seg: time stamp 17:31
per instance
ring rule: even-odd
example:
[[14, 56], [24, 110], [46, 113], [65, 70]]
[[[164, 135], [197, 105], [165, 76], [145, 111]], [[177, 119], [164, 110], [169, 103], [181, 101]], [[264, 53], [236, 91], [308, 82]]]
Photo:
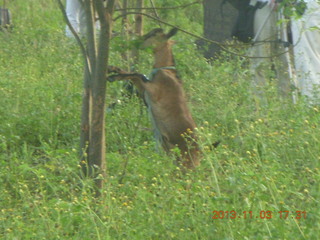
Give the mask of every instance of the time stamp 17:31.
[[290, 218], [295, 219], [306, 219], [307, 217], [307, 212], [305, 211], [261, 211], [254, 213], [252, 212], [254, 211], [246, 211], [238, 212], [233, 210], [231, 211], [225, 211], [219, 210], [221, 211], [215, 211], [211, 212], [213, 213], [212, 219], [271, 219], [273, 218], [286, 219]]

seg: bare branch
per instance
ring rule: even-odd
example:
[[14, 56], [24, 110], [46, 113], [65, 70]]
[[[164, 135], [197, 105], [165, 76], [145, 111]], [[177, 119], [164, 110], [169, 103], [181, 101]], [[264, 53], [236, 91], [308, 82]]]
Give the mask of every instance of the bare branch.
[[[163, 23], [165, 25], [176, 28], [180, 31], [191, 36], [195, 38], [200, 39], [206, 42], [220, 46], [222, 50], [236, 56], [247, 58], [263, 58], [261, 59], [268, 58], [273, 58], [278, 57], [290, 51], [291, 50], [287, 50], [280, 53], [268, 56], [254, 57], [243, 54], [240, 54], [236, 52], [232, 51], [227, 48], [232, 47], [239, 47], [250, 46], [253, 44], [259, 44], [267, 42], [271, 42], [269, 41], [262, 41], [254, 43], [250, 43], [232, 44], [226, 44], [215, 41], [198, 35], [192, 33], [172, 24], [164, 21], [155, 17], [145, 13], [135, 12], [127, 12], [126, 15], [135, 14], [140, 14], [159, 22]], [[123, 17], [124, 14], [118, 16], [113, 20], [115, 21]], [[295, 46], [294, 44], [291, 48]]]
[[[199, 0], [191, 3], [190, 3], [182, 5], [169, 7], [158, 7], [156, 8], [152, 7], [146, 8], [148, 7], [144, 8], [127, 8], [127, 10], [152, 10], [150, 11], [159, 10], [172, 10], [181, 8], [185, 8], [195, 4], [202, 4], [203, 1]], [[122, 11], [125, 9], [117, 9], [114, 11]]]
[[[151, 6], [152, 4], [153, 11], [155, 15], [159, 20], [160, 18], [160, 17], [158, 13], [153, 0], [150, 0]], [[159, 23], [160, 28], [161, 26], [160, 21]]]

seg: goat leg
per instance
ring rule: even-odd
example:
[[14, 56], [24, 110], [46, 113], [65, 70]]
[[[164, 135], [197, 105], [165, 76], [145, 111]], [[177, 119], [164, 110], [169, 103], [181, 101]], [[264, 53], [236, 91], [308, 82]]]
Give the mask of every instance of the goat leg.
[[130, 73], [123, 70], [118, 67], [112, 66], [108, 66], [108, 73], [117, 73], [114, 75], [112, 75], [108, 77], [108, 81], [112, 82], [118, 80], [131, 80], [136, 81], [140, 80], [144, 82], [148, 82], [149, 80], [145, 75], [138, 73]]
[[128, 73], [118, 67], [112, 66], [108, 66], [108, 70], [107, 68], [108, 73], [119, 73], [117, 74], [124, 73]]
[[149, 80], [145, 75], [137, 73], [129, 73], [125, 74], [116, 74], [108, 76], [107, 80], [110, 82], [112, 82], [122, 80], [132, 80], [133, 82], [138, 81], [148, 82]]

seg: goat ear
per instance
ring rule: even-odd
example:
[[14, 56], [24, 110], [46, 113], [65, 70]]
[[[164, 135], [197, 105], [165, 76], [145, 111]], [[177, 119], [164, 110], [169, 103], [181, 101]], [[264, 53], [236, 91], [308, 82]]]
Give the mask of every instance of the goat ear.
[[176, 28], [172, 28], [166, 35], [167, 39], [171, 38], [173, 36], [178, 32], [178, 29]]

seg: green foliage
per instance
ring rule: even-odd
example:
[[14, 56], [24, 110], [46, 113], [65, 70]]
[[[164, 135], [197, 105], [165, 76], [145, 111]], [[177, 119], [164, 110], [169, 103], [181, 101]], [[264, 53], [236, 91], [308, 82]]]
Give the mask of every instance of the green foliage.
[[283, 8], [283, 12], [286, 17], [293, 17], [300, 18], [304, 13], [307, 9], [307, 5], [306, 1], [302, 0], [282, 0], [280, 4], [280, 8]]
[[[106, 113], [107, 157], [108, 175], [101, 199], [93, 198], [93, 184], [91, 180], [82, 178], [77, 153], [81, 103], [83, 64], [77, 44], [63, 35], [65, 25], [54, 1], [38, 0], [8, 2], [15, 26], [13, 32], [0, 34], [0, 239], [206, 239], [318, 239], [320, 226], [319, 215], [319, 164], [320, 108], [316, 106], [306, 106], [302, 100], [296, 106], [277, 97], [276, 80], [271, 81], [265, 92], [268, 104], [257, 109], [251, 89], [247, 59], [223, 54], [210, 64], [197, 52], [194, 40], [180, 32], [174, 38], [177, 42], [174, 49], [177, 66], [182, 79], [193, 115], [198, 125], [197, 129], [204, 155], [201, 166], [196, 171], [183, 175], [173, 163], [173, 158], [155, 150], [150, 123], [145, 109], [137, 97], [125, 97], [121, 82], [108, 84], [107, 105], [117, 100], [116, 109]], [[122, 67], [128, 64], [121, 58], [123, 39], [113, 39], [109, 63]], [[192, 32], [201, 32], [200, 18], [190, 25], [190, 18], [179, 15], [181, 26]], [[141, 64], [136, 68], [148, 75], [152, 65], [150, 54], [141, 52]], [[226, 218], [226, 211], [237, 211], [237, 219]], [[214, 211], [225, 211], [224, 217], [213, 219]], [[220, 146], [212, 151], [210, 145], [218, 140], [222, 141]], [[296, 211], [306, 212], [308, 217], [299, 219]], [[280, 211], [291, 211], [288, 218], [280, 215]], [[263, 214], [267, 211], [272, 211], [272, 218], [268, 219]], [[154, 23], [147, 22], [147, 29], [152, 28]], [[173, 18], [171, 11], [168, 16], [170, 22]], [[181, 5], [187, 1], [177, 1]]]

